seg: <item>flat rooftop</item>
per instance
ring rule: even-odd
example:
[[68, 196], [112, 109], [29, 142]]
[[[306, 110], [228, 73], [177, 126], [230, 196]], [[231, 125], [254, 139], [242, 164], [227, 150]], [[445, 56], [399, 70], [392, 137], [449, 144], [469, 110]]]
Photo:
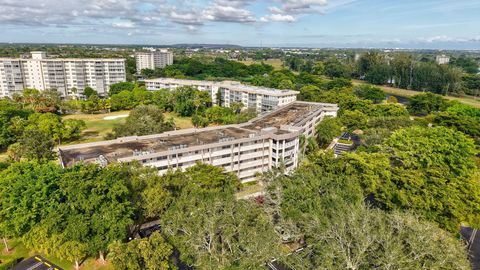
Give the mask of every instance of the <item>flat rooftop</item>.
[[316, 112], [321, 109], [333, 109], [338, 107], [333, 104], [314, 103], [304, 102], [293, 102], [274, 111], [266, 114], [250, 121], [248, 125], [242, 127], [253, 130], [260, 130], [264, 128], [270, 127], [274, 127], [279, 128], [286, 125], [291, 126], [297, 126], [307, 119], [309, 115]]
[[169, 151], [210, 144], [218, 143], [245, 138], [249, 138], [251, 134], [256, 134], [253, 131], [237, 127], [226, 127], [222, 128], [213, 128], [185, 130], [166, 132], [161, 134], [148, 136], [119, 138], [115, 140], [79, 145], [60, 147], [63, 161], [65, 166], [70, 166], [80, 161], [91, 162], [97, 162], [100, 155], [103, 156], [108, 163], [114, 162], [119, 159], [150, 154], [158, 152]]

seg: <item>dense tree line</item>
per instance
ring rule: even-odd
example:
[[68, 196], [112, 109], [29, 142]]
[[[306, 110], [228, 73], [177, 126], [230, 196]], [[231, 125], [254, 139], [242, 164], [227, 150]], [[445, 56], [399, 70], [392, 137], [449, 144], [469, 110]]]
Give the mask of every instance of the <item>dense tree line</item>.
[[30, 108], [30, 105], [25, 106], [24, 104], [7, 100], [0, 100], [0, 149], [8, 149], [8, 156], [13, 160], [19, 160], [23, 158], [29, 159], [33, 159], [41, 157], [48, 159], [53, 158], [51, 150], [56, 145], [80, 138], [81, 133], [86, 127], [84, 121], [75, 119], [67, 119], [63, 120], [60, 116], [49, 112], [45, 113], [36, 112]]
[[221, 58], [207, 59], [209, 58], [180, 58], [175, 60], [174, 64], [166, 67], [154, 70], [150, 70], [148, 69], [142, 70], [142, 75], [146, 77], [157, 77], [192, 78], [204, 80], [207, 79], [220, 79], [224, 78], [235, 79], [240, 79], [256, 75], [262, 75], [270, 72], [274, 69], [272, 66], [264, 64], [258, 64], [246, 65], [242, 63]]
[[450, 65], [441, 65], [437, 64], [432, 61], [419, 61], [414, 59], [411, 54], [399, 53], [389, 56], [375, 52], [369, 52], [362, 55], [357, 64], [355, 76], [364, 79], [370, 83], [383, 85], [390, 84], [396, 87], [400, 88], [431, 92], [444, 95], [451, 94], [463, 94], [478, 95], [479, 89], [475, 82], [480, 78], [477, 74], [479, 65], [472, 58], [460, 57], [454, 60]]
[[313, 58], [303, 58], [296, 56], [284, 57], [284, 66], [290, 70], [300, 72], [304, 72], [316, 75], [324, 75], [330, 78], [354, 78], [364, 80], [370, 83], [380, 85], [390, 85], [399, 88], [408, 89], [425, 92], [425, 91], [443, 95], [460, 95], [465, 94], [477, 96], [480, 94], [480, 84], [479, 65], [474, 58], [463, 55], [456, 57], [452, 57], [450, 65], [440, 65], [434, 62], [434, 59], [430, 59], [425, 57], [421, 58], [417, 55], [404, 53], [383, 53], [376, 51], [368, 51], [361, 54], [357, 61], [346, 59], [332, 55], [323, 59], [311, 60]]
[[[222, 169], [208, 165], [199, 164], [184, 171], [171, 171], [160, 177], [154, 169], [133, 165], [110, 165], [104, 168], [93, 165], [78, 165], [64, 170], [54, 163], [20, 162], [11, 165], [0, 173], [0, 217], [0, 232], [3, 237], [21, 237], [28, 248], [50, 256], [55, 256], [75, 263], [76, 268], [85, 257], [110, 258], [117, 269], [159, 269], [175, 269], [176, 262], [172, 260], [173, 247], [180, 252], [179, 258], [183, 263], [199, 269], [226, 268], [244, 269], [261, 267], [272, 256], [278, 253], [280, 241], [276, 235], [269, 217], [260, 206], [251, 201], [237, 201], [233, 195], [239, 186], [239, 179], [231, 174], [224, 173]], [[124, 243], [134, 223], [140, 223], [147, 218], [160, 218], [162, 230], [147, 239], [139, 239]]]
[[371, 201], [365, 200], [366, 192], [364, 185], [366, 179], [375, 176], [381, 179], [381, 175], [372, 174], [371, 169], [381, 174], [388, 168], [388, 164], [370, 163], [376, 158], [373, 153], [370, 160], [365, 160], [366, 154], [351, 154], [345, 157], [336, 158], [330, 153], [318, 152], [309, 156], [308, 160], [293, 175], [286, 177], [280, 173], [265, 175], [264, 179], [268, 184], [268, 192], [265, 197], [266, 211], [274, 215], [276, 227], [282, 234], [284, 238], [301, 243], [305, 247], [301, 251], [283, 256], [283, 262], [289, 266], [298, 269], [352, 269], [393, 268], [416, 269], [424, 267], [431, 269], [468, 269], [469, 265], [465, 257], [465, 246], [452, 235], [442, 230], [438, 226], [412, 211], [387, 211], [377, 208]]

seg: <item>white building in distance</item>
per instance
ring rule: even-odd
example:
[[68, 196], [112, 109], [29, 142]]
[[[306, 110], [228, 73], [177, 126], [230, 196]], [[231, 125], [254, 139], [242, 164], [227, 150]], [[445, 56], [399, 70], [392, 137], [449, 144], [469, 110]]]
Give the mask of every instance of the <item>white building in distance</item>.
[[166, 50], [160, 50], [150, 49], [150, 51], [138, 52], [135, 53], [136, 67], [137, 74], [140, 74], [143, 69], [151, 69], [153, 70], [157, 68], [163, 68], [168, 65], [173, 65], [173, 53]]
[[160, 174], [164, 174], [169, 169], [183, 169], [193, 166], [198, 162], [209, 164], [223, 168], [225, 171], [235, 173], [243, 183], [254, 180], [257, 174], [279, 166], [283, 165], [286, 173], [290, 172], [298, 166], [301, 149], [300, 140], [301, 136], [310, 137], [316, 134], [315, 126], [327, 116], [335, 117], [339, 108], [334, 104], [303, 102], [297, 101], [281, 107], [276, 110], [263, 115], [246, 123], [232, 125], [172, 131], [154, 135], [125, 137], [114, 140], [58, 147], [59, 157], [62, 166], [72, 166], [79, 162], [96, 163], [104, 166], [110, 163], [136, 161], [143, 165], [156, 168]]
[[444, 65], [449, 64], [450, 60], [450, 57], [445, 55], [437, 55], [436, 58], [436, 63], [440, 65]]
[[110, 85], [120, 82], [126, 81], [125, 59], [108, 59], [104, 58], [100, 59], [64, 58], [47, 58], [46, 52], [31, 52], [32, 58], [0, 58], [0, 97], [10, 97], [15, 93], [20, 94], [26, 88], [34, 88], [41, 91], [48, 90], [56, 90], [64, 96], [79, 96], [87, 86], [92, 88], [97, 91], [100, 95], [107, 95]]
[[146, 89], [152, 91], [163, 89], [173, 90], [179, 87], [190, 86], [202, 91], [207, 91], [210, 93], [213, 103], [216, 105], [228, 107], [235, 102], [240, 102], [244, 104], [244, 108], [254, 108], [260, 112], [269, 111], [288, 104], [295, 101], [299, 92], [291, 90], [282, 90], [246, 85], [233, 81], [224, 81], [220, 82], [192, 80], [186, 80], [167, 78], [158, 78], [145, 80]]

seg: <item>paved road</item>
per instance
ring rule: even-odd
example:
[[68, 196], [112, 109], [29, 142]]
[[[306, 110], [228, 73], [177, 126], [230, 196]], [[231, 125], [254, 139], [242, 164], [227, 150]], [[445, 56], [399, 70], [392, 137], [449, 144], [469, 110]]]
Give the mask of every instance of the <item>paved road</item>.
[[480, 232], [476, 229], [471, 228], [467, 227], [461, 227], [461, 234], [468, 244], [469, 258], [471, 262], [473, 270], [480, 270]]

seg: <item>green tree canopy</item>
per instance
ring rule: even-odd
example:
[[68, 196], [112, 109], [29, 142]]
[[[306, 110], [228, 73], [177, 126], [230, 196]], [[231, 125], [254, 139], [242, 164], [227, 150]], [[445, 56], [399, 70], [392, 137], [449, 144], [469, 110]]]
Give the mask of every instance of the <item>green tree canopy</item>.
[[356, 87], [355, 88], [355, 94], [359, 97], [363, 99], [367, 99], [373, 101], [374, 103], [378, 103], [382, 102], [385, 98], [385, 94], [383, 90], [381, 88], [370, 85], [361, 85]]
[[[457, 230], [460, 223], [465, 222], [473, 226], [480, 224], [480, 184], [478, 180], [478, 170], [473, 159], [475, 149], [473, 141], [460, 132], [445, 127], [430, 128], [416, 126], [396, 131], [387, 139], [383, 148], [385, 155], [383, 159], [385, 164], [391, 163], [385, 169], [391, 173], [383, 175], [381, 182], [373, 186], [371, 181], [365, 182], [366, 189], [372, 191], [376, 200], [382, 203], [389, 209], [411, 209], [430, 220], [435, 221], [442, 227], [453, 232]], [[378, 156], [367, 156], [366, 159], [372, 161], [379, 162], [382, 158]], [[357, 164], [356, 169], [363, 168], [367, 165]]]
[[109, 96], [112, 96], [126, 90], [127, 91], [131, 91], [134, 89], [135, 85], [134, 83], [128, 82], [121, 82], [119, 83], [118, 83], [110, 85], [109, 94]]
[[433, 112], [437, 112], [446, 110], [449, 106], [449, 102], [445, 99], [438, 95], [430, 93], [422, 93], [424, 94], [419, 94], [409, 98], [408, 110], [415, 115], [426, 115]]
[[465, 245], [433, 224], [419, 220], [419, 218], [410, 214], [397, 212], [389, 213], [364, 207], [352, 207], [347, 211], [338, 211], [336, 216], [332, 220], [330, 224], [325, 225], [314, 220], [308, 225], [307, 247], [303, 250], [285, 258], [286, 264], [296, 269], [393, 269], [470, 269], [469, 263], [465, 256]]
[[141, 105], [131, 111], [124, 124], [120, 124], [114, 127], [112, 136], [116, 138], [117, 137], [121, 137], [135, 135], [139, 136], [143, 135], [156, 134], [161, 133], [165, 131], [173, 130], [174, 126], [174, 123], [170, 121], [165, 121], [163, 111], [157, 107], [153, 105]]
[[124, 244], [116, 242], [110, 247], [111, 251], [108, 257], [112, 260], [113, 264], [117, 270], [141, 270], [145, 269], [150, 270], [160, 270], [177, 269], [169, 259], [173, 252], [173, 247], [167, 243], [160, 233], [154, 232], [149, 238], [141, 239], [136, 239]]
[[170, 240], [179, 251], [182, 261], [199, 269], [258, 269], [264, 266], [266, 261], [278, 254], [279, 239], [273, 228], [270, 218], [266, 215], [260, 207], [252, 202], [243, 200], [237, 201], [233, 197], [203, 196], [196, 194], [184, 194], [175, 200], [173, 204], [166, 212], [161, 222], [163, 229]]
[[98, 95], [97, 91], [96, 91], [92, 88], [88, 86], [83, 90], [83, 95], [87, 98], [88, 98], [93, 95]]

